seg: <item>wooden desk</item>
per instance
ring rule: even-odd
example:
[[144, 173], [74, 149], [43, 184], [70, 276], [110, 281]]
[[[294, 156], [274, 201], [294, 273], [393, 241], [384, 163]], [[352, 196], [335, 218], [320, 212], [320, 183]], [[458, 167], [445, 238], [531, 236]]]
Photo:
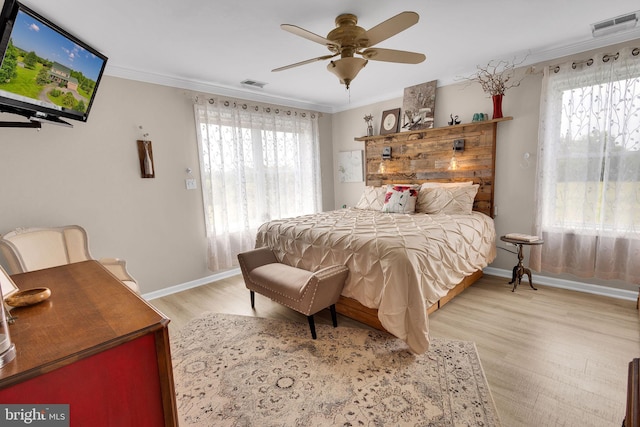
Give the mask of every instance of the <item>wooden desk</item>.
[[11, 339], [16, 347], [16, 358], [0, 370], [0, 402], [30, 404], [70, 404], [70, 426], [177, 426], [177, 415], [168, 331], [169, 320], [127, 287], [96, 261], [86, 261], [38, 271], [13, 275], [12, 279], [21, 290], [38, 287], [49, 287], [52, 296], [46, 301], [29, 307], [14, 308], [11, 312], [17, 319], [9, 328]]

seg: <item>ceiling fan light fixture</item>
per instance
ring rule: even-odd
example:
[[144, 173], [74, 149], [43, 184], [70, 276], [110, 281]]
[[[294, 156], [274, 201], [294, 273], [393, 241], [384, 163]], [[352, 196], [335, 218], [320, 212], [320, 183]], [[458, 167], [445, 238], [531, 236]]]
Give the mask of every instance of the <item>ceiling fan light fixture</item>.
[[331, 62], [327, 65], [327, 69], [338, 77], [339, 81], [349, 89], [350, 84], [357, 75], [364, 67], [367, 64], [368, 60], [362, 58], [350, 57], [346, 57]]

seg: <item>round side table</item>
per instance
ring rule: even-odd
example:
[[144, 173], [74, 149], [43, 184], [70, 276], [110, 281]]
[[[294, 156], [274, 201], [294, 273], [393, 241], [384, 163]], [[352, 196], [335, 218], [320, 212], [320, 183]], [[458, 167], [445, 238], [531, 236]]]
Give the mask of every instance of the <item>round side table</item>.
[[512, 280], [508, 283], [514, 285], [512, 291], [513, 293], [521, 282], [523, 274], [528, 276], [530, 286], [533, 290], [537, 290], [532, 283], [532, 274], [529, 268], [524, 267], [523, 262], [524, 257], [523, 254], [523, 245], [542, 245], [545, 241], [542, 239], [531, 241], [526, 241], [505, 237], [507, 236], [501, 236], [499, 240], [516, 245], [518, 248], [517, 257], [518, 255], [518, 264], [513, 267], [512, 276]]

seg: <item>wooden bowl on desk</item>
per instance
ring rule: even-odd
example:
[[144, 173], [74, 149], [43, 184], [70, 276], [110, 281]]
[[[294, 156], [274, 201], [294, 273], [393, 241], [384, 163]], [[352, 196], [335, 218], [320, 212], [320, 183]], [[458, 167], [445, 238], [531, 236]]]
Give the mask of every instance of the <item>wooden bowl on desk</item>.
[[32, 305], [39, 303], [46, 300], [50, 297], [51, 293], [50, 289], [45, 287], [29, 289], [17, 292], [9, 296], [5, 299], [5, 303], [10, 306], [15, 307], [20, 307]]

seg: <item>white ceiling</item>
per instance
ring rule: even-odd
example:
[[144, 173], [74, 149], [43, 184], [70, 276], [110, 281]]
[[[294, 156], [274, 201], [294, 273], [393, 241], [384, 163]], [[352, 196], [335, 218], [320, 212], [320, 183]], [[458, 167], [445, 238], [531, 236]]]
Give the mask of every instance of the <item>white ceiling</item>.
[[[638, 10], [638, 0], [457, 0], [411, 0], [399, 1], [377, 0], [326, 0], [313, 2], [297, 0], [177, 0], [22, 0], [25, 4], [100, 51], [109, 58], [105, 74], [201, 91], [328, 112], [335, 112], [401, 96], [405, 87], [438, 79], [438, 85], [450, 84], [472, 73], [476, 67], [495, 59], [527, 59], [523, 65], [535, 63], [603, 46], [640, 38], [640, 27], [607, 37], [592, 38], [590, 24]], [[418, 66], [370, 61], [353, 82], [349, 93], [326, 68], [327, 60], [275, 73], [271, 69], [330, 53], [325, 47], [281, 30], [281, 23], [297, 25], [324, 37], [333, 28], [336, 15], [348, 12], [358, 16], [360, 26], [367, 29], [405, 10], [417, 12], [420, 16], [418, 24], [378, 45], [378, 47], [422, 52], [428, 58]], [[247, 89], [239, 83], [246, 78], [267, 83], [263, 89]]]

